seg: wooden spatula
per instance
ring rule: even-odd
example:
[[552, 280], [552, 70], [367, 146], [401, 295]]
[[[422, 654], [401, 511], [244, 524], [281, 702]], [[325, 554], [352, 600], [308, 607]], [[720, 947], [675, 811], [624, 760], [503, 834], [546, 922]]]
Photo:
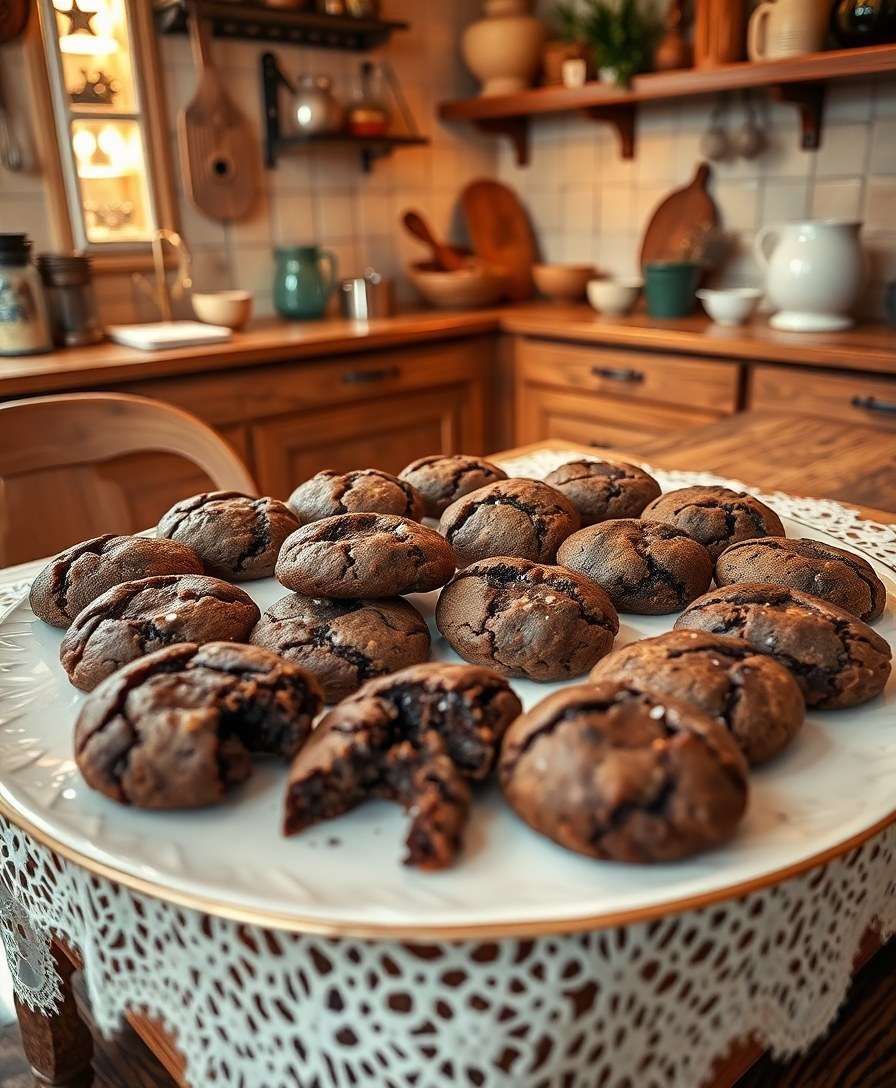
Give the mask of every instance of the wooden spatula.
[[439, 241], [420, 212], [409, 210], [402, 217], [403, 224], [410, 234], [431, 248], [433, 260], [442, 270], [451, 271], [460, 269], [467, 263], [467, 259], [454, 248]]
[[178, 118], [179, 142], [187, 195], [198, 209], [211, 218], [224, 221], [244, 219], [251, 212], [258, 190], [260, 151], [250, 124], [228, 95], [211, 55], [211, 32], [208, 24], [192, 7], [189, 12], [190, 33], [194, 56], [200, 77], [196, 94]]

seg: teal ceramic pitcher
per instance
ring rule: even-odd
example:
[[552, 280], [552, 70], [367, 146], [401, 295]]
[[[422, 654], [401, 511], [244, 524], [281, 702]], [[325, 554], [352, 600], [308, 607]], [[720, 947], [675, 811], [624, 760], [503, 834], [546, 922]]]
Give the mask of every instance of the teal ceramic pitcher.
[[334, 254], [315, 245], [279, 247], [275, 250], [276, 268], [274, 287], [274, 304], [279, 314], [285, 318], [310, 320], [322, 317], [337, 281], [337, 261]]

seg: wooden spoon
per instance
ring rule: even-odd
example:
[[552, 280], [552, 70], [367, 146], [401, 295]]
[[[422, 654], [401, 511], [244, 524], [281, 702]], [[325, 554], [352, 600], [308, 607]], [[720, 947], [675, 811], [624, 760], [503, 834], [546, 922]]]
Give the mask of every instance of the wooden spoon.
[[431, 248], [434, 261], [440, 269], [447, 271], [456, 271], [466, 266], [468, 260], [452, 247], [440, 242], [435, 236], [427, 222], [419, 212], [410, 209], [402, 217], [403, 224], [410, 234]]

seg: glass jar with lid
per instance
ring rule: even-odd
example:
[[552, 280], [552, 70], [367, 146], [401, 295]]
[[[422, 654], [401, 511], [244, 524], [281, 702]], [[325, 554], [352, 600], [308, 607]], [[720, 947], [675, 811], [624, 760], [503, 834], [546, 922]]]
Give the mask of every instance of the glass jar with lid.
[[31, 242], [25, 234], [0, 234], [0, 356], [14, 356], [44, 353], [53, 350], [46, 304], [40, 276], [31, 259]]
[[54, 343], [59, 346], [81, 346], [97, 343], [104, 339], [104, 332], [99, 319], [91, 275], [90, 260], [86, 255], [79, 253], [66, 254], [41, 254], [38, 258], [38, 267], [45, 289]]

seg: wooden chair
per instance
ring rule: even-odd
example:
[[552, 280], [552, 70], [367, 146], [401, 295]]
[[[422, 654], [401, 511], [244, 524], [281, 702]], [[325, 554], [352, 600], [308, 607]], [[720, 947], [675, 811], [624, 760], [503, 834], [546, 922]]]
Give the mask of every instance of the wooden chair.
[[29, 399], [0, 404], [0, 567], [50, 554], [77, 541], [106, 532], [130, 533], [150, 527], [175, 500], [205, 489], [235, 490], [257, 495], [256, 485], [245, 465], [227, 443], [199, 419], [173, 406], [137, 396], [106, 393], [82, 393]]

